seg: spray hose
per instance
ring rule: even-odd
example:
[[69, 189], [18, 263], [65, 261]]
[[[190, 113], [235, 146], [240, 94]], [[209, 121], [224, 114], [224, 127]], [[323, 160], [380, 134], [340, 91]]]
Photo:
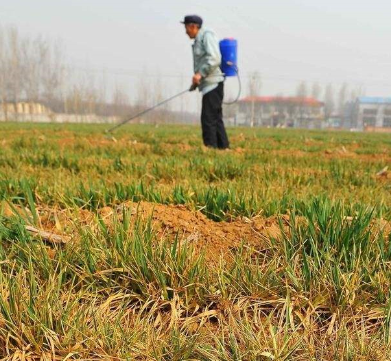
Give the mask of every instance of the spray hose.
[[191, 86], [189, 90], [189, 88], [155, 105], [135, 115], [130, 118], [128, 118], [117, 124], [105, 132], [110, 133], [112, 132], [118, 128], [135, 119], [155, 109], [156, 108], [161, 106], [167, 103], [180, 96], [181, 96], [190, 91], [194, 91], [197, 87]]
[[[105, 131], [110, 134], [118, 128], [139, 117], [177, 98], [183, 95], [188, 92], [191, 92], [196, 90], [198, 86], [192, 85], [191, 87], [171, 97], [160, 102], [153, 106], [138, 113], [131, 117], [126, 119]], [[226, 63], [231, 66], [235, 69], [238, 80], [239, 88], [237, 96], [233, 101], [229, 102], [224, 102], [225, 105], [232, 105], [236, 103], [239, 99], [241, 95], [241, 81], [238, 68], [233, 64]], [[226, 78], [225, 76], [224, 80], [225, 82]]]
[[[222, 102], [226, 105], [232, 105], [236, 103], [237, 103], [241, 96], [242, 89], [242, 85], [238, 67], [233, 63], [231, 62], [227, 62], [227, 65], [233, 68], [236, 74], [238, 81], [238, 92], [236, 97], [233, 101], [227, 102]], [[225, 75], [225, 79], [226, 81], [226, 77]]]

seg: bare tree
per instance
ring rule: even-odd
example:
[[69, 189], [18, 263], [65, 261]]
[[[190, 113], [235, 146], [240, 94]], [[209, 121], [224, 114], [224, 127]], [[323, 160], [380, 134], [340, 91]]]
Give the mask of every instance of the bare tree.
[[[129, 100], [126, 93], [118, 83], [108, 83], [104, 76], [100, 77], [89, 70], [85, 71], [74, 67], [65, 67], [63, 48], [61, 43], [42, 38], [20, 33], [15, 27], [0, 27], [0, 92], [1, 112], [7, 121], [11, 112], [17, 114], [21, 111], [25, 113], [44, 108], [32, 104], [41, 103], [54, 111], [50, 114], [60, 113], [85, 115], [110, 115], [123, 112], [136, 111], [140, 109], [130, 109]], [[159, 75], [152, 84], [144, 73], [140, 74], [136, 104], [140, 108], [146, 108], [152, 104], [160, 102], [165, 96], [165, 85]], [[167, 105], [151, 115], [156, 119], [166, 120], [171, 109]], [[258, 88], [260, 82], [257, 75], [252, 83], [252, 88]], [[185, 114], [186, 102], [182, 100], [182, 109]], [[26, 107], [24, 102], [31, 102]]]
[[262, 82], [261, 81], [261, 76], [259, 72], [255, 71], [251, 73], [250, 72], [248, 87], [248, 95], [252, 97], [251, 103], [250, 116], [250, 126], [253, 127], [255, 123], [255, 97], [260, 95]]
[[138, 80], [137, 87], [137, 96], [135, 104], [139, 109], [146, 108], [151, 104], [150, 101], [150, 90], [147, 82], [147, 78], [143, 75], [140, 75]]
[[59, 90], [63, 87], [60, 85], [64, 82], [63, 75], [63, 57], [60, 45], [43, 39], [39, 37], [35, 38], [28, 36], [19, 34], [18, 30], [13, 27], [8, 27], [4, 28], [0, 28], [0, 97], [5, 118], [8, 119], [8, 110], [13, 107], [16, 116], [21, 110], [25, 113], [31, 111], [32, 107], [22, 109], [20, 102], [25, 102], [27, 101], [31, 103], [43, 101], [48, 105], [59, 97]]
[[305, 99], [308, 95], [308, 89], [307, 85], [305, 81], [303, 81], [298, 85], [297, 89], [296, 94], [299, 99], [300, 97], [299, 106], [299, 121], [300, 126], [303, 126], [303, 122], [305, 110], [304, 97]]
[[42, 67], [43, 60], [44, 54], [41, 52], [42, 48], [41, 42], [37, 40], [33, 42], [28, 39], [27, 38], [22, 49], [22, 56], [24, 60], [23, 73], [23, 81], [25, 90], [25, 94], [27, 99], [32, 102], [38, 102], [40, 99], [40, 94], [41, 90], [40, 83]]
[[351, 89], [350, 94], [350, 101], [352, 102], [356, 101], [357, 97], [358, 97], [356, 89]]
[[334, 95], [333, 86], [330, 84], [328, 84], [326, 88], [325, 95], [325, 100], [324, 98], [325, 106], [325, 114], [327, 120], [332, 114], [334, 110], [335, 106], [334, 99]]
[[348, 85], [345, 83], [343, 83], [340, 89], [338, 99], [338, 111], [341, 116], [343, 115], [346, 101], [347, 99]]
[[99, 89], [97, 85], [97, 81], [94, 76], [90, 75], [80, 75], [75, 79], [72, 87], [68, 94], [69, 102], [68, 100], [68, 104], [72, 105], [70, 107], [72, 113], [82, 115], [92, 115], [97, 113], [97, 107], [101, 102]]
[[17, 113], [17, 108], [16, 110], [18, 100], [20, 100], [22, 96], [21, 67], [21, 54], [20, 39], [18, 31], [14, 28], [10, 28], [8, 31], [8, 51], [9, 73], [9, 80], [7, 86], [9, 90], [9, 101], [13, 102], [15, 113]]
[[54, 100], [60, 98], [61, 90], [61, 85], [64, 79], [65, 67], [62, 62], [63, 55], [61, 49], [61, 43], [56, 43], [51, 45], [47, 42], [42, 44], [42, 52], [44, 59], [41, 66], [46, 70], [42, 74], [42, 81], [43, 99], [46, 103], [50, 105]]
[[[107, 73], [105, 69], [102, 73], [97, 85], [97, 96], [100, 101], [97, 105], [97, 111], [99, 114], [106, 115], [108, 114], [107, 104], [109, 97], [108, 87], [109, 89], [108, 82]], [[114, 94], [111, 95], [113, 99], [118, 86], [118, 90], [124, 94], [119, 94], [120, 99], [122, 96], [121, 102], [129, 103], [129, 100], [122, 84], [120, 86], [116, 81], [114, 88]]]
[[[153, 104], [157, 104], [163, 101], [164, 99], [164, 93], [162, 79], [160, 75], [159, 74], [154, 78], [153, 88], [151, 92], [153, 95]], [[153, 124], [155, 125], [161, 122], [163, 123], [166, 121], [165, 112], [168, 108], [167, 109], [168, 105], [167, 104], [162, 107], [162, 111], [155, 111], [151, 113], [152, 121]]]
[[305, 81], [303, 81], [298, 85], [296, 93], [297, 97], [304, 98], [308, 96], [308, 90], [307, 85]]
[[8, 73], [8, 64], [6, 56], [6, 37], [3, 28], [0, 27], [0, 95], [2, 107], [2, 110], [4, 114], [5, 120], [8, 121], [8, 110], [7, 103], [8, 99], [7, 95]]
[[358, 86], [358, 87], [351, 89], [350, 96], [350, 101], [356, 101], [357, 97], [364, 96], [365, 94], [365, 90], [363, 86]]
[[114, 109], [114, 114], [117, 116], [124, 116], [125, 114], [124, 110], [129, 104], [129, 100], [128, 96], [124, 90], [124, 87], [116, 83], [113, 94], [112, 98], [112, 102]]
[[313, 83], [311, 91], [311, 96], [316, 99], [318, 99], [320, 98], [322, 93], [322, 89], [319, 83], [318, 82], [314, 82], [316, 83]]

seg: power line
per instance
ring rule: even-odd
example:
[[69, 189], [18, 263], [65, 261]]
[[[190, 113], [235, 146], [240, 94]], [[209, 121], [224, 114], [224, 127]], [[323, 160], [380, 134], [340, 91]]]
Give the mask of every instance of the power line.
[[[87, 73], [104, 74], [120, 76], [138, 77], [155, 78], [163, 78], [182, 79], [186, 77], [186, 74], [162, 73], [159, 72], [155, 73], [151, 73], [144, 70], [128, 69], [99, 68], [89, 68], [77, 66], [73, 69]], [[358, 86], [379, 86], [387, 88], [391, 88], [391, 83], [375, 82], [372, 80], [352, 80], [338, 81], [313, 79], [309, 79], [281, 76], [265, 76], [261, 74], [261, 80], [272, 81], [295, 82], [300, 83], [298, 82], [306, 81], [310, 83], [318, 83], [323, 85], [334, 84], [341, 85], [345, 83], [352, 84]], [[245, 74], [240, 76], [245, 79], [249, 79], [253, 75]]]

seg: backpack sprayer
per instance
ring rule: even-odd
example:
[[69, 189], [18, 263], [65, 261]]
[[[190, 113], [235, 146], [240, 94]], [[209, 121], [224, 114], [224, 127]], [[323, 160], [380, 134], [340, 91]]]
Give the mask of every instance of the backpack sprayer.
[[[236, 39], [231, 38], [227, 38], [220, 41], [220, 50], [222, 58], [221, 69], [225, 77], [237, 77], [238, 79], [239, 88], [237, 97], [232, 102], [224, 103], [225, 104], [230, 105], [235, 103], [239, 100], [241, 92], [241, 82], [237, 65], [237, 55], [238, 43]], [[181, 96], [190, 91], [194, 91], [197, 87], [193, 85], [188, 89], [184, 90], [177, 94], [133, 116], [122, 121], [106, 131], [106, 133], [111, 133], [115, 130], [129, 122], [159, 107]]]
[[237, 53], [238, 45], [238, 41], [233, 38], [227, 38], [220, 41], [220, 51], [222, 56], [222, 60], [221, 69], [225, 77], [237, 77], [239, 89], [236, 97], [233, 101], [229, 102], [224, 102], [224, 104], [229, 105], [235, 104], [239, 100], [241, 93], [241, 80], [239, 74], [239, 70], [237, 65], [238, 61]]

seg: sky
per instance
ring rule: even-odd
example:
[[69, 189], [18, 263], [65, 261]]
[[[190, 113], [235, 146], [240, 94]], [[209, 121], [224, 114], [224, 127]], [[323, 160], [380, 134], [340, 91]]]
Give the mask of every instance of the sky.
[[[178, 22], [187, 14], [198, 14], [204, 18], [205, 26], [214, 29], [220, 38], [235, 37], [239, 43], [239, 68], [245, 82], [251, 72], [258, 71], [262, 78], [261, 95], [294, 95], [299, 81], [306, 81], [310, 87], [315, 80], [325, 87], [329, 82], [337, 89], [345, 82], [352, 88], [364, 85], [366, 96], [391, 96], [391, 0], [364, 1], [360, 0], [227, 0], [223, 1], [199, 0], [186, 1], [180, 0], [0, 0], [0, 25], [15, 25], [23, 34], [38, 35], [61, 40], [68, 63], [82, 71], [108, 74], [130, 90], [135, 89], [136, 79], [143, 73], [151, 83], [158, 73], [170, 94], [190, 84], [192, 73], [191, 42], [185, 34], [183, 26]], [[231, 79], [227, 86], [232, 92], [237, 86]]]

